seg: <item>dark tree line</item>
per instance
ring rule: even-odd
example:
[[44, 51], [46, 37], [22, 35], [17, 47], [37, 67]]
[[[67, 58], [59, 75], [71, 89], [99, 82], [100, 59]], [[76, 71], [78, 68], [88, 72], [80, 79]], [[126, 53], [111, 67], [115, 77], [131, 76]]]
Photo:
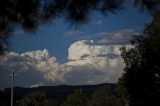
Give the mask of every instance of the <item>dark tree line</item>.
[[123, 76], [120, 78], [118, 83], [120, 91], [122, 98], [124, 98], [124, 102], [130, 106], [159, 106], [160, 104], [160, 55], [160, 12], [156, 12], [158, 13], [154, 14], [152, 22], [146, 26], [146, 28], [144, 31], [144, 35], [140, 36], [136, 36], [132, 42], [132, 44], [136, 47], [131, 49], [127, 50], [124, 48], [122, 48], [122, 56], [126, 65]]
[[34, 92], [36, 93], [32, 93], [28, 94], [21, 99], [18, 104], [21, 106], [51, 106], [51, 104], [50, 104], [46, 94], [42, 92]]
[[24, 96], [18, 103], [21, 106], [123, 106], [120, 99], [117, 95], [115, 89], [116, 89], [115, 87], [111, 87], [106, 85], [104, 85], [95, 90], [93, 93], [88, 95], [80, 90], [76, 90], [71, 93], [70, 94], [66, 96], [64, 100], [59, 102], [60, 103], [53, 103], [56, 102], [51, 99], [47, 98], [47, 96], [46, 94], [41, 92], [31, 93]]

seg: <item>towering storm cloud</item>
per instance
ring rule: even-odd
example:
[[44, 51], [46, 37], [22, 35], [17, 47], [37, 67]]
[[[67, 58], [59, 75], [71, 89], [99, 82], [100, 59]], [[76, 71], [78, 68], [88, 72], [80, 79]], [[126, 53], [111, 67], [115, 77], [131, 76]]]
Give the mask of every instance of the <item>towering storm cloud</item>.
[[[82, 40], [74, 43], [69, 47], [68, 52], [68, 60], [67, 62], [62, 64], [57, 61], [56, 57], [50, 55], [50, 54], [47, 49], [42, 50], [32, 51], [24, 53], [20, 53], [10, 52], [6, 54], [6, 56], [1, 57], [0, 64], [0, 89], [2, 89], [6, 87], [10, 87], [11, 78], [10, 73], [11, 75], [11, 71], [15, 71], [16, 75], [15, 76], [15, 85], [17, 86], [32, 87], [46, 85], [68, 84], [94, 84], [108, 82], [116, 82], [120, 76], [122, 72], [124, 66], [123, 59], [121, 58], [119, 49], [122, 45], [117, 45], [115, 44], [109, 45], [97, 43], [92, 40]], [[130, 44], [125, 46], [130, 47]]]

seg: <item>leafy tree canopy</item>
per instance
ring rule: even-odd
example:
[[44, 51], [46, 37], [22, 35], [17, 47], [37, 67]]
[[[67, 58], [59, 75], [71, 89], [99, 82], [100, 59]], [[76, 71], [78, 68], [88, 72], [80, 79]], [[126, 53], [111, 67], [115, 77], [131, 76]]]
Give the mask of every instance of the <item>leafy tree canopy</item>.
[[67, 100], [62, 103], [62, 106], [87, 106], [87, 100], [86, 96], [82, 93], [79, 91], [77, 90], [75, 91], [67, 97]]
[[47, 95], [46, 97], [45, 93], [39, 92], [35, 92], [37, 93], [32, 93], [28, 94], [20, 100], [20, 106], [50, 106], [48, 100], [47, 99]]
[[126, 65], [123, 76], [120, 79], [118, 83], [121, 88], [123, 88], [122, 91], [125, 95], [125, 96], [128, 100], [130, 106], [145, 106], [149, 105], [152, 106], [156, 106], [160, 105], [160, 100], [159, 102], [160, 94], [160, 46], [160, 14], [158, 11], [154, 16], [154, 17], [152, 21], [146, 28], [143, 36], [137, 36], [132, 42], [132, 44], [136, 47], [131, 49], [127, 50], [124, 48], [122, 48], [122, 56]]
[[[6, 39], [14, 33], [12, 33], [15, 29], [16, 28], [20, 28], [25, 30], [26, 31], [35, 31], [38, 26], [43, 23], [49, 22], [53, 20], [58, 17], [63, 17], [72, 24], [80, 24], [87, 23], [89, 19], [90, 14], [91, 14], [95, 11], [99, 11], [103, 13], [104, 14], [106, 14], [110, 12], [114, 13], [118, 10], [122, 8], [122, 5], [125, 0], [0, 0], [0, 53], [4, 53], [3, 52], [7, 47], [6, 43], [7, 45]], [[156, 10], [159, 4], [159, 0], [134, 0], [134, 4], [139, 8], [146, 8], [152, 13]]]
[[115, 88], [113, 87], [108, 86], [104, 86], [102, 87], [101, 87], [95, 91], [92, 95], [91, 99], [88, 101], [88, 105], [86, 106], [123, 106], [120, 104], [122, 104], [120, 100], [117, 96], [115, 90]]

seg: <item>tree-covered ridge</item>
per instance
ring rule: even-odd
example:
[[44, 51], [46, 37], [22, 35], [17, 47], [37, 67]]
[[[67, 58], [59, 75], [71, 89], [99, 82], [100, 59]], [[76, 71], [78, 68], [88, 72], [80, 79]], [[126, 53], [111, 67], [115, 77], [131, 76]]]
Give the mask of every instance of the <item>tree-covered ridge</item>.
[[[98, 106], [99, 103], [104, 103], [104, 105], [109, 103], [111, 104], [115, 104], [119, 103], [114, 101], [119, 101], [119, 96], [117, 95], [116, 84], [104, 83], [105, 84], [91, 85], [79, 85], [75, 86], [69, 85], [49, 86], [44, 86], [32, 88], [25, 88], [15, 87], [14, 90], [14, 106], [20, 105], [25, 106], [28, 104], [35, 106], [35, 104], [41, 104], [46, 103], [46, 106], [62, 106], [60, 105], [69, 106], [78, 106], [74, 104], [78, 104], [81, 106]], [[10, 104], [10, 88], [7, 88], [3, 91], [5, 92], [0, 92], [0, 106], [9, 106]], [[97, 94], [100, 98], [98, 99], [96, 98]], [[116, 106], [121, 106], [119, 105], [113, 105]], [[98, 103], [98, 104], [95, 104], [97, 101]], [[103, 98], [102, 100], [100, 99]], [[110, 100], [112, 101], [107, 101]]]

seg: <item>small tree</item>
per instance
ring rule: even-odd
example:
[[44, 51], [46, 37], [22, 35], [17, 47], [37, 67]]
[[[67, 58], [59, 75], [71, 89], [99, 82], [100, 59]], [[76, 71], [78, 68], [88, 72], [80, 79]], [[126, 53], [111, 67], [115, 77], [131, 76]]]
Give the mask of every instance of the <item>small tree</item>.
[[47, 96], [46, 97], [45, 93], [39, 92], [35, 92], [37, 93], [32, 93], [28, 94], [21, 99], [20, 102], [20, 106], [49, 106], [49, 101], [48, 103]]
[[82, 93], [79, 91], [77, 90], [75, 91], [67, 97], [67, 100], [62, 103], [62, 106], [87, 106], [87, 100], [86, 96]]
[[88, 102], [88, 106], [121, 106], [121, 104], [119, 100], [121, 99], [117, 98], [117, 96], [113, 93], [115, 93], [114, 90], [115, 89], [109, 86], [104, 86], [102, 87], [101, 87], [94, 92], [92, 96], [90, 101]]

